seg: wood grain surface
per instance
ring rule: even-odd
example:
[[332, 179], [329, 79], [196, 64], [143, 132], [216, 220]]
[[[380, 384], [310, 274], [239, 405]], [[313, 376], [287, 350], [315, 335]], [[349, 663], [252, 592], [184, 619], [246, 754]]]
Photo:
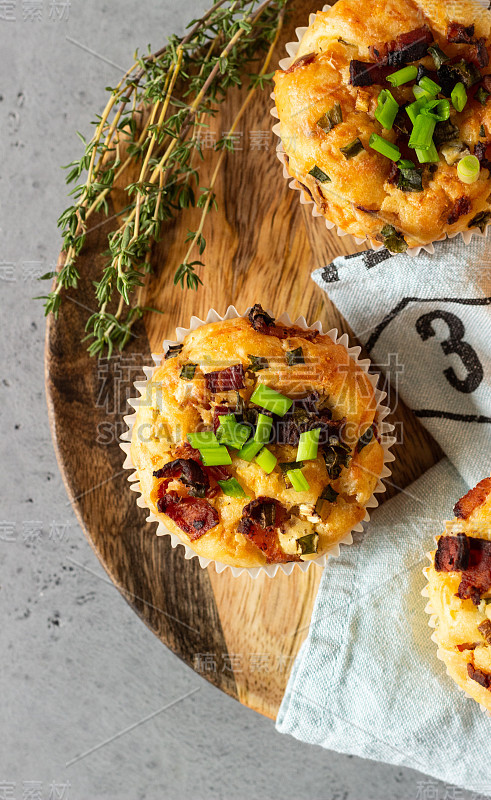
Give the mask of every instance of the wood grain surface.
[[[222, 314], [230, 303], [242, 310], [257, 301], [277, 314], [304, 315], [309, 323], [320, 318], [326, 330], [334, 326], [351, 333], [336, 309], [310, 278], [310, 272], [340, 254], [359, 250], [350, 237], [341, 238], [326, 229], [322, 219], [312, 217], [309, 207], [300, 206], [298, 193], [289, 189], [276, 156], [270, 109], [272, 104], [268, 90], [256, 94], [239, 127], [238, 150], [227, 155], [217, 188], [218, 210], [207, 216], [205, 266], [200, 273], [205, 285], [195, 294], [173, 286], [172, 277], [183, 256], [185, 232], [196, 228], [199, 211], [191, 210], [165, 229], [163, 238], [151, 255], [155, 271], [147, 287], [146, 305], [162, 310], [163, 314], [148, 313], [135, 329], [132, 341], [125, 352], [108, 359], [90, 359], [81, 343], [86, 317], [94, 307], [92, 280], [103, 263], [111, 224], [96, 217], [80, 260], [81, 282], [78, 292], [66, 291], [59, 319], [47, 321], [46, 376], [49, 413], [57, 455], [68, 493], [83, 530], [107, 572], [131, 606], [155, 634], [190, 666], [230, 695], [269, 717], [275, 718], [292, 663], [306, 635], [321, 572], [315, 565], [307, 573], [293, 572], [291, 576], [233, 578], [228, 570], [219, 575], [212, 566], [202, 571], [196, 559], [184, 560], [182, 547], [171, 549], [168, 537], [156, 537], [128, 484], [117, 439], [125, 427], [121, 417], [128, 412], [125, 399], [136, 394], [131, 383], [143, 377], [142, 366], [152, 363], [150, 353], [160, 351], [163, 338], [172, 338], [176, 325], [188, 326], [191, 315], [203, 316], [213, 306]], [[396, 460], [384, 500], [409, 484], [442, 456], [438, 448], [409, 411], [399, 404], [390, 421], [404, 423], [404, 446], [395, 445]], [[284, 55], [284, 43], [295, 38], [294, 28], [305, 23], [317, 4], [304, 0], [295, 1], [285, 25], [274, 63]], [[246, 92], [234, 89], [212, 124], [218, 136], [229, 130]], [[205, 149], [201, 185], [206, 185], [218, 154]]]

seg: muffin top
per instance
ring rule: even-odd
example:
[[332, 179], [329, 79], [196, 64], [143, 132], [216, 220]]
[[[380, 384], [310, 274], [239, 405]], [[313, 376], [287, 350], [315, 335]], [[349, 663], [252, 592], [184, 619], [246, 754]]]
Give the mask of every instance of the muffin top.
[[160, 520], [200, 555], [230, 565], [246, 567], [316, 558], [348, 533], [365, 515], [365, 506], [374, 491], [383, 468], [384, 455], [377, 428], [375, 391], [366, 373], [349, 355], [346, 348], [314, 330], [279, 324], [258, 305], [247, 316], [204, 325], [187, 335], [181, 345], [171, 346], [145, 388], [133, 427], [131, 451], [145, 503]]
[[439, 655], [445, 663], [452, 678], [472, 697], [491, 711], [491, 478], [486, 478], [466, 494], [454, 507], [455, 519], [447, 524], [445, 533], [439, 538], [437, 550], [431, 554], [432, 564], [428, 571], [428, 594], [430, 599], [429, 610], [436, 615], [436, 628], [433, 638], [439, 646]]
[[429, 243], [447, 234], [485, 227], [491, 217], [489, 146], [491, 142], [491, 80], [489, 60], [491, 13], [470, 0], [340, 0], [327, 12], [319, 12], [303, 36], [294, 62], [284, 71], [275, 72], [275, 99], [280, 121], [280, 132], [290, 174], [303, 185], [324, 216], [347, 232], [384, 245], [394, 252]]

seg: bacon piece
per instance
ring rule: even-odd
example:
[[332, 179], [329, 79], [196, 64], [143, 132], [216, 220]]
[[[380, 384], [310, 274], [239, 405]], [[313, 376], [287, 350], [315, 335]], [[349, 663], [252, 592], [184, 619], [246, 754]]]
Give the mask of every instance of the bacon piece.
[[468, 60], [479, 68], [486, 68], [489, 64], [489, 53], [486, 46], [486, 39], [483, 37], [478, 39], [469, 50], [468, 55]]
[[286, 553], [281, 549], [278, 538], [278, 529], [288, 517], [288, 513], [279, 501], [269, 497], [261, 496], [252, 501], [243, 508], [243, 515], [238, 526], [238, 531], [252, 541], [264, 554], [268, 563], [284, 563], [290, 561], [301, 561], [300, 556]]
[[488, 690], [491, 690], [491, 674], [482, 670], [475, 668], [472, 663], [469, 662], [467, 665], [467, 670], [469, 678], [473, 680]]
[[296, 326], [277, 325], [274, 318], [264, 311], [260, 304], [255, 304], [249, 312], [248, 319], [252, 326], [256, 331], [266, 335], [274, 336], [280, 339], [296, 337], [300, 337], [310, 341], [314, 340], [318, 335], [318, 330], [304, 330]]
[[316, 57], [317, 53], [315, 52], [311, 52], [300, 57], [289, 66], [285, 71], [286, 74], [294, 71], [298, 68], [313, 62]]
[[451, 225], [457, 222], [459, 218], [469, 213], [472, 208], [472, 204], [470, 200], [467, 196], [462, 196], [455, 202], [451, 212], [447, 220], [447, 224]]
[[435, 570], [445, 572], [461, 572], [462, 575], [457, 594], [460, 599], [471, 599], [475, 605], [479, 605], [482, 596], [491, 586], [491, 541], [473, 537], [467, 537], [464, 533], [460, 533], [455, 536], [443, 536], [439, 539], [437, 551], [435, 555]]
[[482, 168], [485, 168], [491, 171], [491, 161], [486, 157], [486, 153], [489, 146], [487, 141], [480, 141], [475, 144], [474, 150], [474, 154], [478, 159]]
[[488, 75], [484, 76], [481, 83], [486, 92], [491, 93], [491, 75]]
[[487, 619], [481, 623], [478, 627], [479, 632], [480, 632], [488, 644], [491, 644], [491, 620]]
[[193, 497], [181, 497], [175, 492], [169, 492], [158, 500], [158, 508], [159, 512], [167, 514], [189, 537], [193, 541], [198, 539], [211, 529], [217, 525], [219, 521], [219, 516], [216, 510], [206, 499]]
[[454, 509], [453, 508], [455, 516], [461, 519], [468, 519], [471, 514], [481, 505], [485, 502], [488, 496], [491, 492], [491, 477], [484, 479], [480, 482], [455, 504]]
[[474, 24], [467, 27], [460, 23], [454, 21], [447, 24], [447, 41], [450, 43], [465, 43], [469, 44], [474, 42], [474, 36], [475, 28]]
[[456, 645], [456, 649], [460, 652], [462, 652], [466, 650], [474, 650], [482, 643], [480, 642], [476, 642], [474, 643], [463, 643], [459, 645]]
[[164, 465], [161, 469], [154, 471], [153, 475], [158, 479], [164, 479], [160, 489], [164, 494], [168, 484], [173, 480], [178, 480], [186, 486], [190, 487], [190, 492], [196, 496], [203, 496], [209, 487], [209, 479], [201, 465], [195, 460], [191, 458], [187, 459], [179, 458]]
[[237, 364], [222, 370], [211, 372], [205, 374], [205, 379], [207, 387], [212, 393], [225, 392], [233, 390], [238, 390], [244, 387], [244, 369], [242, 364]]
[[219, 405], [214, 407], [213, 414], [213, 431], [216, 433], [220, 423], [220, 416], [234, 413], [234, 409], [228, 406]]
[[433, 41], [433, 36], [429, 27], [426, 25], [402, 34], [392, 41], [369, 47], [369, 53], [375, 62], [382, 62], [390, 66], [398, 66], [408, 64], [418, 60], [427, 55], [428, 47]]
[[383, 84], [387, 76], [393, 72], [393, 68], [386, 65], [362, 61], [354, 59], [350, 63], [350, 84], [357, 87], [361, 87], [370, 86], [376, 84]]

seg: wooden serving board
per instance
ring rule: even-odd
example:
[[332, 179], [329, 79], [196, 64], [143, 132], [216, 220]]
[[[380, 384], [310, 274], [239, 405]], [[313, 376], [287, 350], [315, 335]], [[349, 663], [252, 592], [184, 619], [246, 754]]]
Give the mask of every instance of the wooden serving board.
[[[203, 317], [211, 306], [223, 313], [230, 303], [241, 310], [257, 302], [279, 314], [286, 310], [294, 318], [302, 313], [310, 323], [320, 318], [326, 331], [335, 326], [349, 333], [349, 329], [326, 295], [311, 281], [310, 271], [329, 262], [337, 255], [358, 250], [351, 237], [341, 238], [327, 230], [321, 218], [311, 218], [311, 207], [300, 206], [298, 193], [289, 189], [275, 154], [276, 140], [272, 133], [270, 90], [257, 93], [239, 127], [241, 149], [227, 155], [217, 188], [218, 210], [209, 215], [206, 224], [206, 268], [200, 273], [205, 285], [196, 293], [173, 287], [172, 277], [185, 252], [184, 238], [188, 229], [195, 230], [199, 213], [193, 209], [181, 215], [178, 223], [168, 225], [151, 258], [156, 271], [148, 286], [146, 305], [162, 310], [163, 314], [148, 313], [134, 331], [135, 335], [124, 354], [101, 360], [91, 359], [81, 343], [86, 318], [94, 306], [92, 281], [103, 263], [111, 224], [96, 216], [79, 264], [82, 280], [78, 292], [66, 291], [58, 320], [48, 319], [46, 349], [46, 378], [50, 421], [59, 463], [70, 498], [84, 532], [111, 579], [144, 622], [175, 653], [214, 684], [252, 708], [272, 718], [276, 716], [293, 661], [306, 634], [322, 570], [313, 565], [306, 574], [295, 570], [290, 576], [233, 578], [229, 570], [217, 575], [214, 566], [201, 570], [197, 559], [184, 560], [182, 547], [172, 549], [168, 537], [155, 537], [155, 526], [145, 523], [146, 512], [135, 505], [136, 494], [130, 492], [117, 437], [125, 430], [126, 398], [135, 395], [133, 381], [143, 378], [142, 366], [152, 364], [151, 353], [160, 351], [163, 338], [173, 338], [176, 325], [188, 326], [192, 314]], [[404, 422], [404, 448], [394, 446], [396, 458], [387, 493], [378, 497], [382, 501], [406, 486], [442, 457], [440, 451], [410, 412], [399, 405], [392, 422]], [[318, 5], [311, 0], [298, 0], [291, 4], [290, 19], [284, 27], [273, 64], [283, 57], [285, 42], [295, 39], [294, 28], [305, 23]], [[218, 136], [229, 130], [246, 92], [232, 90], [212, 125]], [[218, 154], [206, 149], [201, 184], [205, 186]]]

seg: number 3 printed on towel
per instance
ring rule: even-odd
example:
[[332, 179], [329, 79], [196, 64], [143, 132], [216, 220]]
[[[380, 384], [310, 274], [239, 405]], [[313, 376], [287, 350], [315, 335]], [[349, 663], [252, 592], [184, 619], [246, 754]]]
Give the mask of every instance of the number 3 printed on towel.
[[467, 372], [467, 377], [463, 380], [459, 379], [452, 367], [446, 368], [443, 373], [450, 384], [459, 392], [469, 394], [477, 390], [483, 379], [484, 374], [482, 365], [477, 354], [470, 344], [463, 340], [465, 329], [464, 325], [460, 318], [453, 313], [443, 310], [436, 310], [420, 316], [416, 322], [416, 330], [424, 342], [437, 334], [433, 326], [434, 320], [443, 320], [447, 325], [449, 332], [449, 337], [440, 343], [445, 355], [458, 354]]

